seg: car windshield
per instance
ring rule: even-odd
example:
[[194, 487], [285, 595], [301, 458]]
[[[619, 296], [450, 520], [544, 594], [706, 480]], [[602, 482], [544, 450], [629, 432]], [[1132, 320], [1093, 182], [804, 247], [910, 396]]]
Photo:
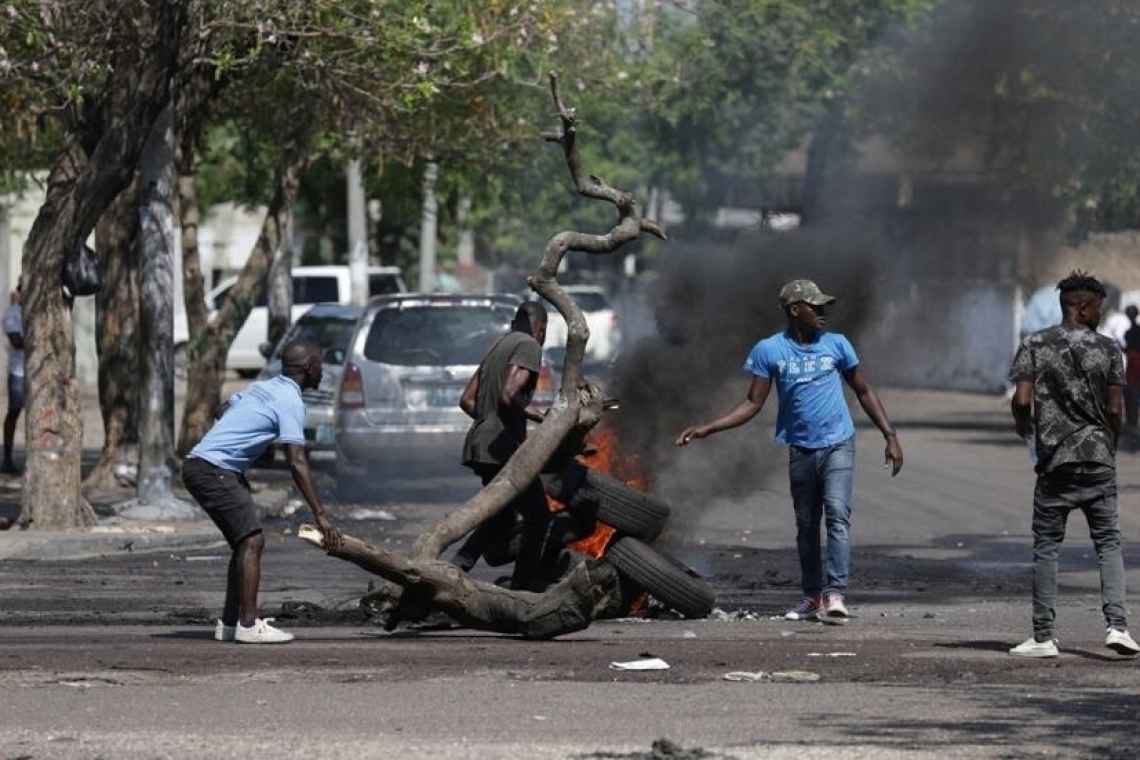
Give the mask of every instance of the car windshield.
[[371, 325], [364, 349], [364, 356], [371, 361], [395, 365], [477, 365], [492, 344], [508, 330], [514, 311], [513, 307], [485, 305], [447, 304], [383, 309], [378, 311]]
[[325, 364], [329, 364], [333, 354], [327, 353], [330, 349], [338, 349], [342, 364], [353, 334], [356, 320], [342, 317], [322, 316], [318, 317], [301, 317], [277, 347], [274, 358], [279, 359], [282, 348], [291, 341], [300, 340], [308, 341], [317, 345], [322, 353]]
[[603, 293], [595, 292], [579, 292], [569, 294], [584, 312], [590, 312], [611, 309], [607, 298]]

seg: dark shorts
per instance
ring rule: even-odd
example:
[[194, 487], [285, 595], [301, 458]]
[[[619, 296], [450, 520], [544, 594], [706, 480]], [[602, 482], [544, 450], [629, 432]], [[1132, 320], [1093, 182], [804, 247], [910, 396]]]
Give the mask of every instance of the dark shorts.
[[24, 409], [25, 403], [25, 396], [26, 380], [25, 376], [20, 375], [8, 374], [8, 410], [18, 412]]
[[202, 459], [191, 457], [183, 461], [182, 478], [184, 486], [222, 532], [230, 546], [234, 548], [244, 539], [251, 535], [262, 531], [256, 506], [253, 501], [247, 481], [241, 474], [220, 468]]

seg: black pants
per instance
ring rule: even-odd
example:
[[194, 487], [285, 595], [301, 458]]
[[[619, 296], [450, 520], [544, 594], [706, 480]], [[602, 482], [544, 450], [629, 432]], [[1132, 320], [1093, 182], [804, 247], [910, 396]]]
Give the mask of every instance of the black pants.
[[[514, 509], [504, 509], [492, 518], [474, 530], [455, 555], [454, 562], [467, 570], [473, 567], [491, 546], [509, 538], [516, 521], [516, 514], [522, 517], [521, 545], [512, 576], [511, 587], [515, 589], [528, 589], [539, 590], [546, 585], [541, 576], [542, 561], [552, 516], [547, 504], [545, 493], [540, 480], [536, 478], [521, 491], [511, 504]], [[484, 486], [490, 483], [502, 469], [502, 465], [474, 465], [473, 468]]]

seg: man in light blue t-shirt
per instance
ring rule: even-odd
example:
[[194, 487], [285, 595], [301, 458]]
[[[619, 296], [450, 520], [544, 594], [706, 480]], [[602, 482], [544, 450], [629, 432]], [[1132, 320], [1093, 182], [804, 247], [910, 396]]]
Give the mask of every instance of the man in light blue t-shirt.
[[232, 550], [223, 613], [215, 627], [215, 640], [254, 644], [286, 643], [294, 637], [258, 616], [257, 594], [259, 588], [264, 535], [244, 472], [274, 440], [284, 444], [294, 480], [313, 513], [327, 552], [339, 549], [344, 538], [329, 520], [313, 482], [305, 448], [303, 389], [318, 389], [322, 376], [321, 355], [314, 344], [296, 340], [283, 348], [281, 376], [253, 383], [229, 399], [216, 416], [216, 422], [183, 462], [182, 479], [186, 488], [222, 532]]
[[[804, 597], [784, 616], [788, 619], [843, 623], [849, 617], [844, 598], [848, 586], [850, 547], [849, 529], [854, 462], [854, 425], [843, 392], [843, 380], [854, 390], [859, 403], [886, 439], [885, 462], [896, 476], [903, 464], [902, 450], [881, 403], [859, 367], [859, 360], [850, 342], [842, 334], [826, 332], [825, 307], [836, 300], [809, 280], [794, 280], [780, 289], [779, 304], [787, 316], [787, 329], [755, 344], [743, 367], [753, 377], [746, 398], [726, 414], [710, 423], [685, 429], [675, 443], [679, 445], [745, 424], [759, 413], [775, 383], [779, 405], [775, 440], [790, 446], [789, 473], [797, 531], [797, 544]], [[821, 550], [820, 521], [827, 523], [826, 558]]]

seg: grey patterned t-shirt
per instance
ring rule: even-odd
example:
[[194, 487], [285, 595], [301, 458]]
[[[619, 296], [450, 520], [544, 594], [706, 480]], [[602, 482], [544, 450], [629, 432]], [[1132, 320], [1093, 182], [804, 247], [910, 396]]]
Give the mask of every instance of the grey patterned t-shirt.
[[1033, 413], [1038, 461], [1036, 469], [1039, 474], [1050, 472], [1064, 464], [1081, 463], [1115, 467], [1114, 437], [1107, 418], [1107, 389], [1109, 385], [1125, 385], [1121, 352], [1113, 340], [1087, 328], [1058, 325], [1029, 335], [1020, 345], [1009, 373], [1010, 382], [1033, 382]]

